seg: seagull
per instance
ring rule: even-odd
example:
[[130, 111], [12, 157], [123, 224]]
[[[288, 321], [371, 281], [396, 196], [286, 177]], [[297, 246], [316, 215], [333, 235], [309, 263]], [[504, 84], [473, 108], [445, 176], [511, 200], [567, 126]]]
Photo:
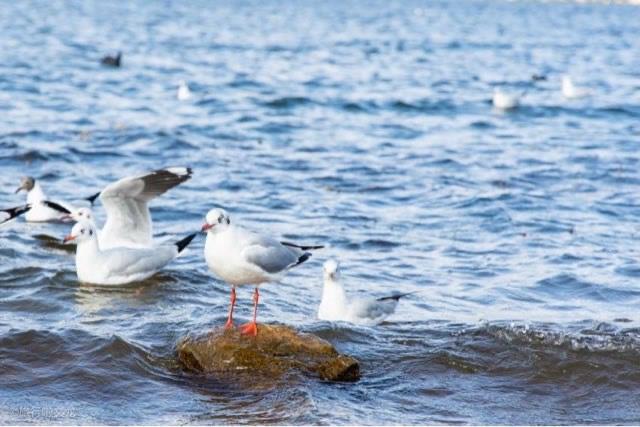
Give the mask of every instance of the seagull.
[[165, 244], [156, 246], [152, 248], [128, 248], [122, 247], [107, 249], [101, 249], [97, 237], [98, 233], [94, 224], [88, 221], [80, 221], [73, 226], [70, 234], [63, 239], [63, 244], [73, 241], [77, 243], [76, 254], [76, 271], [80, 282], [104, 285], [119, 285], [144, 280], [154, 275], [180, 254], [189, 244], [198, 233], [193, 233], [173, 244]]
[[311, 250], [324, 248], [321, 246], [302, 246], [286, 242], [281, 242], [272, 238], [263, 236], [232, 224], [228, 213], [222, 209], [215, 208], [209, 211], [201, 230], [207, 233], [204, 254], [209, 269], [224, 281], [231, 285], [231, 304], [225, 328], [233, 328], [233, 314], [236, 298], [236, 286], [243, 285], [255, 285], [253, 300], [254, 307], [253, 321], [241, 326], [241, 334], [257, 336], [257, 325], [256, 321], [259, 298], [258, 286], [263, 283], [275, 281], [290, 269], [303, 263], [311, 257]]
[[[107, 186], [100, 192], [87, 199], [92, 201], [99, 197], [106, 210], [107, 218], [102, 230], [98, 230], [98, 240], [102, 250], [121, 247], [134, 248], [150, 248], [154, 246], [152, 224], [148, 203], [172, 188], [190, 179], [192, 175], [192, 169], [183, 167], [173, 167], [154, 171], [144, 174], [123, 178]], [[75, 221], [94, 221], [93, 212], [88, 208], [81, 208], [72, 212], [67, 215]]]
[[344, 321], [357, 324], [366, 325], [376, 325], [380, 323], [394, 312], [398, 304], [399, 299], [411, 293], [397, 294], [380, 298], [368, 298], [348, 301], [340, 279], [339, 263], [332, 259], [325, 262], [323, 269], [324, 275], [324, 284], [321, 302], [318, 311], [318, 318], [322, 320], [333, 321]]
[[584, 97], [589, 95], [588, 89], [575, 85], [572, 80], [570, 76], [564, 75], [562, 78], [562, 93], [564, 97], [568, 99], [572, 99]]
[[0, 226], [14, 219], [30, 210], [31, 206], [27, 204], [22, 206], [6, 209], [0, 209]]
[[185, 101], [191, 98], [191, 92], [189, 87], [185, 80], [181, 80], [178, 87], [177, 94], [177, 99], [181, 101]]
[[65, 220], [66, 215], [74, 208], [68, 205], [49, 201], [39, 182], [30, 176], [21, 177], [20, 185], [15, 192], [16, 194], [23, 190], [27, 192], [27, 203], [32, 208], [26, 213], [25, 218], [27, 222], [60, 222]]
[[101, 60], [101, 64], [107, 66], [116, 67], [120, 67], [121, 63], [122, 53], [119, 51], [116, 56], [107, 55], [102, 58]]
[[502, 110], [509, 110], [517, 108], [520, 100], [518, 95], [514, 94], [507, 93], [499, 89], [495, 89], [492, 99], [492, 102], [495, 108]]

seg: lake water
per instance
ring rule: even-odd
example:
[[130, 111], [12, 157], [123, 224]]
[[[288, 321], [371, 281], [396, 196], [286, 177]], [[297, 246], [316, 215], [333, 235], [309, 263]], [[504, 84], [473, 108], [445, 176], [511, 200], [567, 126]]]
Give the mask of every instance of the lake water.
[[[176, 342], [188, 333], [200, 333], [225, 322], [229, 288], [211, 275], [204, 262], [202, 237], [161, 274], [143, 283], [108, 288], [77, 283], [72, 253], [54, 242], [69, 232], [69, 225], [13, 223], [0, 229], [0, 423], [345, 424], [499, 424], [640, 423], [640, 316], [640, 151], [640, 9], [634, 6], [520, 1], [331, 1], [325, 2], [10, 2], [0, 7], [0, 207], [22, 204], [25, 195], [13, 195], [21, 175], [35, 175], [52, 199], [76, 202], [121, 177], [170, 165], [192, 166], [194, 178], [152, 203], [157, 238], [170, 240], [199, 229], [209, 208], [224, 206], [237, 224], [292, 240], [330, 245], [278, 284], [262, 286], [260, 320], [288, 324], [317, 334], [361, 361], [361, 381], [335, 384], [308, 379], [248, 388], [181, 371], [175, 356]], [[331, 256], [340, 260], [349, 294], [384, 296], [399, 291], [417, 293], [402, 300], [395, 315], [378, 327], [360, 327], [315, 320], [322, 286], [322, 263]], [[504, 114], [493, 109], [489, 100], [495, 87], [526, 94], [519, 109]], [[593, 96], [569, 101], [560, 96], [560, 78], [564, 73], [590, 89]], [[123, 50], [123, 68], [109, 69], [99, 65], [101, 55]], [[238, 290], [240, 320], [251, 314], [251, 289]], [[179, 80], [188, 81], [194, 96], [186, 102], [175, 99]], [[531, 81], [533, 73], [547, 76], [547, 81]], [[99, 224], [105, 219], [102, 207], [96, 206]]]

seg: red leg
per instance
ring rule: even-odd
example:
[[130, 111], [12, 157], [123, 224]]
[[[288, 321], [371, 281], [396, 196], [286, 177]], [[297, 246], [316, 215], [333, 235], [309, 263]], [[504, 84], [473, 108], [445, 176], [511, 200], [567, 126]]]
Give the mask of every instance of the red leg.
[[246, 324], [241, 327], [241, 333], [246, 335], [250, 335], [257, 336], [257, 324], [256, 320], [257, 316], [257, 310], [259, 299], [259, 292], [256, 286], [253, 297], [254, 307], [253, 321]]
[[226, 324], [225, 325], [225, 329], [229, 329], [234, 327], [233, 320], [233, 314], [234, 308], [236, 301], [236, 293], [235, 286], [233, 286], [231, 290], [231, 303]]

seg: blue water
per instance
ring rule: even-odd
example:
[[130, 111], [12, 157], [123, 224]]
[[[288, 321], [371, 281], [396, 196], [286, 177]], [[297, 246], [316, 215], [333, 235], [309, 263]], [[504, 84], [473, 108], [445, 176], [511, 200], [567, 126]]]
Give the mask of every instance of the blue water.
[[[226, 316], [228, 287], [213, 277], [204, 263], [202, 238], [158, 276], [146, 282], [110, 289], [77, 283], [72, 253], [54, 242], [70, 231], [68, 225], [14, 223], [0, 229], [0, 423], [356, 424], [635, 424], [640, 423], [636, 392], [640, 386], [640, 254], [636, 248], [640, 226], [640, 9], [634, 6], [522, 1], [406, 1], [212, 2], [11, 2], [0, 8], [0, 207], [19, 205], [25, 196], [12, 194], [22, 175], [35, 175], [52, 199], [78, 203], [117, 178], [170, 165], [192, 166], [194, 178], [155, 201], [152, 208], [158, 239], [172, 239], [199, 228], [210, 207], [224, 206], [237, 224], [289, 239], [330, 245], [278, 284], [262, 287], [260, 318], [266, 322], [282, 322], [319, 335], [362, 362], [362, 378], [358, 383], [332, 384], [309, 379], [246, 388], [182, 371], [174, 351], [179, 338], [220, 325]], [[341, 260], [345, 284], [352, 295], [418, 292], [401, 302], [394, 317], [373, 329], [315, 320], [322, 285], [321, 264], [329, 256]], [[526, 94], [519, 109], [505, 113], [494, 111], [489, 100], [495, 87]], [[560, 94], [560, 75], [569, 74], [593, 92], [589, 98], [567, 101]], [[123, 50], [123, 67], [111, 70], [98, 64], [102, 55]], [[250, 316], [250, 289], [239, 290], [239, 317]], [[179, 80], [188, 80], [194, 96], [187, 102], [175, 99]], [[547, 81], [532, 82], [533, 73], [547, 75]], [[105, 212], [97, 205], [98, 223]]]

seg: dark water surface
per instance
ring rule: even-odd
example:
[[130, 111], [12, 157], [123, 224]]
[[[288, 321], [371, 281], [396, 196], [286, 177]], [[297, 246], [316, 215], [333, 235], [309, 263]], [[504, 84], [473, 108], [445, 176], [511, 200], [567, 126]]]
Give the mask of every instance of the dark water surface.
[[[153, 204], [157, 237], [167, 240], [199, 228], [208, 208], [224, 205], [239, 224], [304, 242], [331, 244], [305, 265], [292, 271], [282, 284], [262, 287], [261, 320], [287, 323], [318, 334], [362, 362], [363, 379], [355, 384], [334, 384], [302, 379], [248, 388], [181, 372], [174, 355], [179, 338], [224, 322], [229, 289], [208, 272], [202, 254], [202, 238], [160, 275], [142, 284], [108, 288], [78, 284], [72, 256], [45, 236], [60, 238], [70, 230], [68, 225], [33, 225], [18, 221], [0, 230], [0, 421], [4, 423], [289, 423], [519, 423], [640, 423], [640, 255], [637, 244], [640, 231], [640, 8], [616, 5], [486, 1], [417, 2], [146, 2], [5, 2], [0, 9], [0, 206], [13, 206], [24, 199], [12, 194], [22, 174], [39, 178], [52, 199], [77, 201], [119, 177], [168, 165], [193, 166], [195, 177]], [[345, 280], [351, 294], [416, 291], [386, 324], [371, 328], [315, 321], [322, 283], [321, 264], [329, 256], [342, 260]], [[494, 86], [527, 93], [521, 109], [506, 115], [492, 110], [489, 101]], [[567, 102], [560, 95], [560, 76], [566, 72], [593, 90], [593, 97]], [[123, 49], [123, 69], [101, 68], [100, 56]], [[194, 97], [185, 103], [175, 99], [179, 80], [189, 81]], [[250, 315], [250, 289], [240, 289], [239, 317]], [[531, 84], [532, 73], [545, 73], [549, 80]], [[105, 213], [96, 207], [99, 223]]]

